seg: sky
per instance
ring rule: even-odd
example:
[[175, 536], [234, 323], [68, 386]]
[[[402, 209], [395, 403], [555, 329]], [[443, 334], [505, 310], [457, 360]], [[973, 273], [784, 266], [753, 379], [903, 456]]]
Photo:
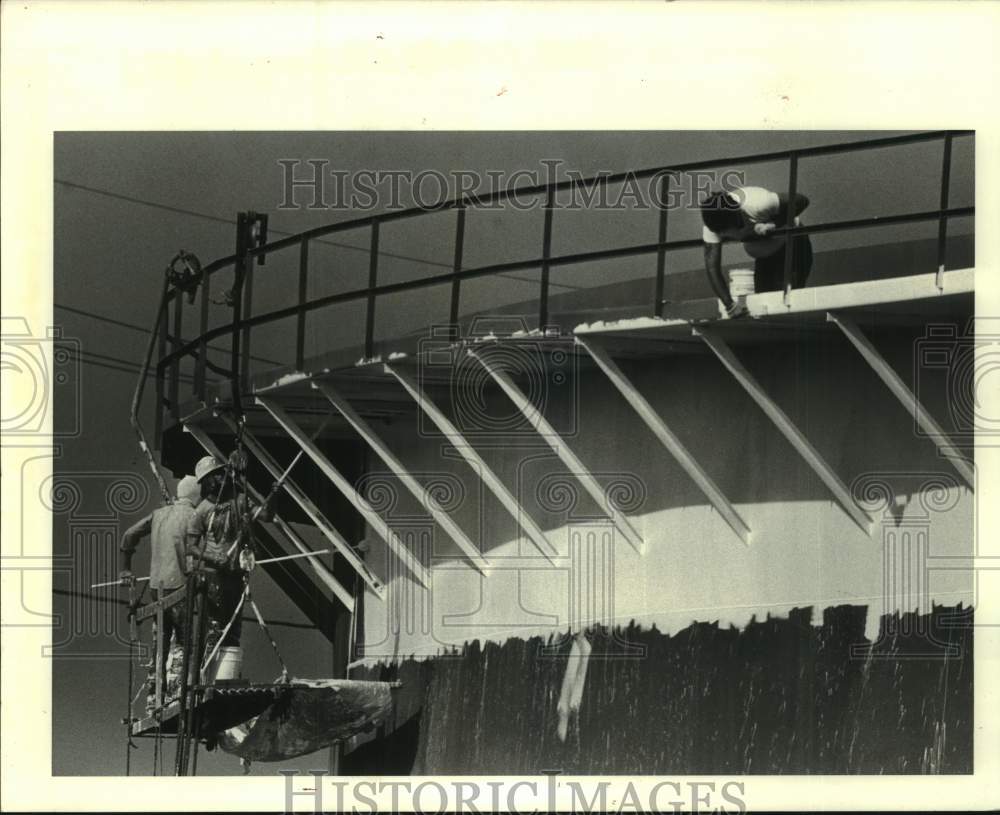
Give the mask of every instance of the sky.
[[[54, 322], [71, 351], [65, 383], [56, 389], [55, 424], [73, 433], [59, 441], [54, 468], [81, 487], [78, 507], [55, 515], [53, 550], [65, 569], [54, 585], [72, 591], [104, 569], [113, 578], [115, 536], [157, 504], [158, 496], [127, 423], [129, 404], [166, 265], [180, 248], [195, 253], [204, 263], [233, 251], [235, 213], [246, 209], [268, 213], [273, 237], [359, 216], [359, 212], [279, 208], [285, 196], [281, 160], [323, 160], [339, 171], [383, 170], [499, 172], [507, 180], [518, 170], [544, 172], [543, 160], [560, 160], [561, 171], [589, 175], [868, 138], [879, 134], [855, 132], [604, 132], [404, 133], [371, 131], [330, 133], [120, 132], [57, 133], [55, 140]], [[54, 641], [76, 630], [53, 662], [53, 772], [57, 774], [119, 774], [125, 771], [121, 719], [125, 708], [127, 661], [108, 633], [125, 620], [121, 606], [101, 605], [58, 594], [53, 612], [64, 615]], [[817, 222], [937, 208], [941, 145], [917, 145], [868, 155], [802, 161], [798, 187], [812, 199], [808, 219]], [[392, 282], [451, 269], [454, 213], [441, 213], [384, 227], [380, 241], [379, 281]], [[556, 254], [655, 241], [657, 214], [650, 209], [618, 212], [556, 212], [552, 248]], [[465, 265], [501, 262], [541, 254], [542, 215], [536, 210], [468, 213]], [[354, 230], [311, 249], [310, 297], [367, 285], [367, 230]], [[379, 305], [376, 321], [378, 339], [447, 319], [447, 286]], [[319, 634], [301, 627], [275, 626], [275, 635], [293, 674], [321, 677], [328, 671], [330, 649]], [[527, 272], [463, 286], [464, 310], [530, 300], [536, 291], [537, 273]], [[255, 280], [255, 309], [277, 308], [294, 303], [297, 256], [271, 258]], [[361, 307], [351, 305], [310, 321], [306, 355], [318, 353], [335, 342], [358, 343]], [[649, 260], [574, 273], [553, 273], [553, 293], [649, 276]], [[256, 372], [291, 362], [295, 336], [284, 328], [255, 335]], [[972, 139], [955, 141], [952, 207], [972, 204]], [[302, 626], [305, 618], [262, 574], [256, 596], [267, 618]], [[261, 680], [277, 674], [276, 662], [252, 625], [244, 628], [247, 673]], [[889, 240], [882, 230], [815, 238], [817, 250]], [[774, 164], [746, 168], [746, 183], [784, 189], [787, 169]], [[682, 210], [670, 216], [670, 239], [700, 236], [698, 213]], [[204, 774], [241, 774], [234, 756], [202, 755], [198, 770]], [[148, 743], [132, 754], [135, 772], [147, 773], [152, 759]], [[109, 492], [119, 482], [131, 485], [135, 495], [110, 506]], [[681, 271], [698, 267], [696, 252], [677, 257], [670, 268]], [[303, 769], [325, 765], [325, 757], [311, 757], [283, 765]], [[187, 310], [183, 336], [195, 335], [194, 309]], [[152, 389], [148, 389], [142, 416], [150, 428]], [[930, 224], [912, 231], [923, 238], [936, 230]], [[272, 774], [279, 765], [257, 766], [252, 772]], [[212, 320], [224, 320], [226, 308], [212, 308]]]

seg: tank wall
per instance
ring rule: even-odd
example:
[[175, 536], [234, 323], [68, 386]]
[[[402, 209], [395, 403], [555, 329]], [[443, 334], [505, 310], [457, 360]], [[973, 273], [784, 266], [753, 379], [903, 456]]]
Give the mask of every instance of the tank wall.
[[[473, 640], [497, 642], [599, 625], [637, 624], [667, 633], [704, 621], [738, 625], [797, 607], [822, 609], [843, 604], [867, 607], [866, 635], [875, 639], [879, 614], [972, 602], [970, 573], [927, 570], [933, 557], [972, 553], [974, 497], [928, 439], [917, 436], [909, 415], [845, 341], [777, 343], [735, 349], [748, 368], [876, 518], [871, 535], [860, 528], [803, 459], [714, 357], [692, 355], [621, 361], [622, 368], [715, 482], [753, 532], [749, 546], [742, 542], [604, 376], [594, 369], [566, 370], [558, 382], [549, 377], [533, 391], [547, 417], [602, 486], [612, 488], [647, 547], [641, 555], [611, 525], [535, 431], [517, 425], [511, 404], [495, 388], [482, 391], [482, 412], [510, 419], [506, 430], [488, 435], [471, 431], [466, 436], [541, 528], [558, 554], [550, 564], [519, 531], [516, 522], [421, 416], [378, 429], [387, 443], [421, 482], [434, 486], [441, 503], [490, 560], [493, 572], [483, 578], [394, 477], [371, 465], [364, 486], [398, 532], [431, 568], [433, 584], [429, 592], [406, 574], [374, 531], [367, 529], [370, 564], [391, 583], [384, 603], [369, 594], [365, 600], [364, 655], [376, 661], [428, 656]], [[914, 339], [879, 338], [878, 348], [908, 380], [912, 366]], [[943, 388], [920, 392], [927, 408], [948, 426], [947, 391]], [[467, 415], [454, 404], [446, 406], [458, 418]]]

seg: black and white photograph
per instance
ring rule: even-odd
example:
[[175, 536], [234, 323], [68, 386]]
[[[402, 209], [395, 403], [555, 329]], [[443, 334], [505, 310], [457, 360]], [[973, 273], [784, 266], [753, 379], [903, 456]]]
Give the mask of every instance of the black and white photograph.
[[[824, 808], [820, 783], [848, 798], [856, 781], [936, 775], [974, 784], [998, 761], [984, 662], [995, 662], [995, 559], [984, 540], [984, 472], [1000, 429], [995, 410], [1000, 321], [983, 310], [984, 195], [994, 196], [995, 132], [962, 115], [863, 127], [845, 115], [840, 125], [672, 126], [668, 115], [643, 128], [609, 117], [599, 126], [461, 126], [280, 123], [275, 107], [268, 126], [228, 127], [218, 122], [51, 128], [48, 261], [47, 320], [4, 295], [4, 712], [17, 704], [13, 642], [44, 670], [45, 719], [31, 730], [4, 722], [4, 750], [34, 751], [54, 784], [121, 783], [117, 810], [160, 808], [192, 778], [224, 790], [262, 790], [256, 807], [274, 811], [748, 811], [759, 807], [754, 784], [788, 784], [785, 808]], [[129, 784], [156, 778], [164, 801], [128, 799]], [[368, 48], [376, 61], [392, 38], [372, 23]], [[501, 81], [490, 91], [497, 105], [524, 87]], [[986, 802], [955, 798], [944, 808], [977, 808]], [[880, 808], [919, 806], [912, 793]]]

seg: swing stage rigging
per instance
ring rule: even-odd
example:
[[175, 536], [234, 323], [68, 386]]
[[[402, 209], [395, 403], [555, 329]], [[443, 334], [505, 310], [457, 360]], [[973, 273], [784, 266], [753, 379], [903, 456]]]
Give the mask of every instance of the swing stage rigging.
[[[176, 776], [196, 775], [199, 744], [211, 750], [217, 747], [240, 757], [248, 771], [251, 760], [280, 760], [312, 752], [373, 728], [393, 710], [392, 690], [400, 683], [333, 679], [305, 679], [292, 677], [250, 589], [256, 565], [298, 558], [315, 558], [330, 550], [318, 550], [257, 560], [254, 528], [268, 518], [269, 506], [302, 455], [301, 451], [275, 480], [263, 502], [251, 507], [243, 434], [245, 422], [239, 388], [241, 296], [251, 249], [266, 243], [267, 216], [249, 212], [238, 215], [234, 285], [224, 299], [234, 310], [232, 340], [231, 403], [226, 412], [235, 429], [233, 452], [223, 465], [223, 476], [213, 496], [215, 505], [231, 494], [225, 524], [236, 524], [225, 539], [233, 541], [226, 554], [229, 579], [239, 579], [242, 589], [226, 625], [210, 637], [209, 599], [211, 576], [204, 567], [207, 536], [203, 536], [197, 556], [187, 554], [185, 585], [165, 595], [159, 590], [152, 602], [141, 604], [150, 578], [133, 578], [96, 585], [126, 585], [129, 594], [128, 613], [130, 649], [126, 727], [126, 774], [131, 771], [131, 753], [137, 746], [133, 738], [153, 738], [153, 774], [163, 774], [163, 738], [174, 738], [176, 746], [173, 771]], [[172, 499], [137, 418], [158, 332], [171, 294], [182, 291], [193, 299], [202, 278], [202, 267], [194, 255], [180, 251], [167, 268], [156, 320], [132, 401], [131, 423], [166, 504]], [[221, 650], [224, 640], [247, 606], [252, 610], [282, 669], [274, 682], [249, 682], [222, 665]], [[149, 619], [153, 623], [152, 675], [133, 697], [134, 659], [139, 642], [139, 625]], [[179, 690], [170, 694], [166, 681], [168, 661], [174, 674], [178, 673], [173, 661], [178, 655], [163, 638], [165, 614], [173, 612], [182, 603]], [[151, 681], [152, 701], [143, 717], [133, 715], [134, 704]]]

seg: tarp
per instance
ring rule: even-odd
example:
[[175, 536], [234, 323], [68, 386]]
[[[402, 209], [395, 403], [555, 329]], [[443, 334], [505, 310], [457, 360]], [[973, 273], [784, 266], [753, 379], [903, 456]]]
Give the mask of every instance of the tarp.
[[395, 683], [338, 679], [293, 679], [279, 689], [274, 700], [261, 714], [218, 734], [218, 747], [247, 761], [278, 761], [305, 755], [372, 728], [389, 715], [393, 707], [392, 690]]

